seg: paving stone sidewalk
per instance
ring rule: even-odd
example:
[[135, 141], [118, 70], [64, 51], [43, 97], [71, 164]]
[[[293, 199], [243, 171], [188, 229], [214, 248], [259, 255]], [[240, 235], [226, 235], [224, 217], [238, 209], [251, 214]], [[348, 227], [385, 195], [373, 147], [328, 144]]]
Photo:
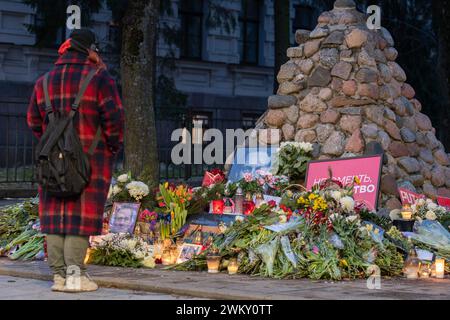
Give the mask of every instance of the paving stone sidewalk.
[[[334, 282], [303, 280], [274, 280], [240, 275], [230, 276], [226, 274], [209, 274], [205, 272], [181, 272], [156, 269], [131, 269], [89, 265], [88, 270], [91, 277], [102, 287], [129, 290], [144, 291], [183, 296], [190, 296], [202, 298], [231, 300], [236, 299], [253, 300], [310, 299], [353, 300], [376, 300], [385, 299], [394, 300], [398, 299], [419, 300], [450, 300], [450, 279], [439, 280], [435, 279], [420, 280], [414, 281], [403, 279], [381, 279], [381, 290], [368, 290], [365, 280]], [[4, 258], [0, 258], [0, 275], [45, 280], [51, 280], [51, 274], [46, 262], [39, 261], [31, 262], [17, 262]]]

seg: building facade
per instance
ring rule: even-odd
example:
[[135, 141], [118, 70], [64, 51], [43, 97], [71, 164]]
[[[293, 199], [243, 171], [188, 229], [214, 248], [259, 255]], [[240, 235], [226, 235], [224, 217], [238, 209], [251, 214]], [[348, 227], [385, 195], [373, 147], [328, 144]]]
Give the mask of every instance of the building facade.
[[[219, 1], [221, 7], [226, 9], [228, 19], [233, 18], [237, 23], [228, 31], [222, 26], [211, 22], [213, 0], [171, 0], [171, 13], [163, 15], [160, 20], [160, 29], [168, 26], [179, 29], [181, 41], [175, 46], [160, 36], [157, 53], [159, 59], [165, 59], [169, 56], [173, 57], [175, 67], [168, 70], [158, 70], [173, 79], [177, 89], [187, 96], [186, 109], [188, 110], [190, 124], [172, 122], [168, 119], [158, 122], [159, 141], [163, 158], [167, 158], [170, 146], [163, 143], [172, 130], [183, 125], [200, 125], [204, 127], [233, 128], [250, 128], [266, 109], [267, 97], [273, 93], [274, 71], [274, 0], [235, 0]], [[51, 46], [38, 48], [36, 35], [30, 32], [27, 26], [40, 23], [40, 18], [32, 8], [26, 5], [20, 0], [0, 0], [0, 113], [3, 117], [21, 116], [25, 114], [34, 81], [40, 76], [49, 70], [57, 57], [57, 47], [66, 37], [69, 31], [62, 26]], [[316, 8], [317, 1], [307, 0], [292, 0], [291, 5], [290, 21], [292, 44], [296, 28], [309, 29], [314, 27], [320, 9]], [[112, 14], [104, 5], [102, 9], [91, 17], [92, 25], [103, 49], [110, 48], [118, 31], [112, 22]], [[106, 54], [106, 60], [110, 65], [119, 60], [113, 54]], [[0, 147], [12, 143], [3, 139], [0, 143]], [[0, 117], [0, 125], [6, 128], [5, 119]], [[16, 124], [25, 132], [24, 123]], [[159, 106], [159, 108], [169, 108], [172, 106]]]

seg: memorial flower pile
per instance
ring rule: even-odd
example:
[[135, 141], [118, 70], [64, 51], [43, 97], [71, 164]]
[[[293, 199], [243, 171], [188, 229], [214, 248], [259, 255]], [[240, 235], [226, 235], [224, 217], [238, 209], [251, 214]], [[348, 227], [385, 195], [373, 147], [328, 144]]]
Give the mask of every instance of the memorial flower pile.
[[[266, 203], [255, 210], [252, 216], [248, 216], [246, 220], [236, 222], [226, 230], [224, 234], [216, 239], [215, 245], [219, 248], [221, 256], [226, 260], [232, 257], [238, 257], [240, 273], [276, 278], [303, 278], [340, 280], [345, 279], [366, 278], [370, 266], [374, 264], [380, 267], [382, 274], [391, 276], [400, 275], [403, 267], [403, 257], [389, 240], [385, 238], [382, 229], [372, 223], [362, 221], [360, 214], [367, 210], [355, 202], [350, 188], [339, 189], [326, 187], [316, 189], [312, 192], [287, 192], [279, 209]], [[192, 260], [173, 268], [180, 270], [200, 270], [204, 268], [204, 256], [200, 255]]]
[[89, 263], [108, 266], [132, 267], [135, 268], [143, 267], [152, 268], [155, 266], [152, 249], [153, 247], [139, 237], [135, 237], [128, 234], [108, 234], [101, 237], [101, 241], [98, 243], [93, 245], [89, 257]]

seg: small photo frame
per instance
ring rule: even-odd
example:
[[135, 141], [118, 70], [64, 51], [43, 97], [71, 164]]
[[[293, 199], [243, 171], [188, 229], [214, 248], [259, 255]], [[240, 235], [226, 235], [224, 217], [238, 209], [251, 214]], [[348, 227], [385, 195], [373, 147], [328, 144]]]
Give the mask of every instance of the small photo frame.
[[113, 205], [111, 216], [109, 224], [109, 233], [126, 233], [133, 234], [135, 227], [140, 207], [140, 203], [116, 203], [116, 201]]
[[180, 251], [179, 255], [177, 259], [177, 264], [182, 263], [191, 259], [195, 256], [201, 253], [202, 249], [202, 246], [193, 244], [184, 243]]

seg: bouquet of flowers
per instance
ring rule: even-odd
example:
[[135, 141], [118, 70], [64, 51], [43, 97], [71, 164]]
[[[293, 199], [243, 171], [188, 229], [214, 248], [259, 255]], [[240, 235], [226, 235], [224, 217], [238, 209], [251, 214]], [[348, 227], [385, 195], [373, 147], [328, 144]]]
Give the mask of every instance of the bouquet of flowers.
[[313, 145], [309, 143], [297, 142], [285, 142], [282, 143], [275, 159], [274, 166], [274, 173], [278, 175], [282, 175], [287, 176], [294, 181], [298, 181], [304, 179], [305, 174], [307, 166], [307, 164], [312, 158]]
[[193, 190], [185, 185], [173, 186], [166, 182], [166, 183], [160, 185], [157, 197], [159, 204], [160, 210], [164, 213], [165, 217], [160, 221], [161, 229], [161, 235], [163, 239], [176, 234], [183, 226], [186, 222], [188, 212], [187, 208], [193, 197]]
[[145, 241], [138, 237], [131, 236], [128, 234], [108, 234], [103, 236], [101, 241], [97, 244], [93, 245], [89, 258], [89, 262], [93, 264], [112, 266], [130, 267], [137, 268], [142, 267], [153, 268], [155, 264], [153, 256], [152, 247]]
[[237, 186], [241, 188], [244, 194], [248, 194], [246, 193], [252, 194], [263, 193], [263, 187], [266, 183], [264, 179], [265, 178], [259, 177], [250, 173], [244, 173], [243, 178], [237, 182]]
[[133, 181], [130, 174], [122, 174], [117, 177], [116, 182], [110, 189], [108, 196], [113, 202], [140, 202], [144, 207], [149, 207], [152, 201], [149, 188], [146, 184], [140, 181]]

